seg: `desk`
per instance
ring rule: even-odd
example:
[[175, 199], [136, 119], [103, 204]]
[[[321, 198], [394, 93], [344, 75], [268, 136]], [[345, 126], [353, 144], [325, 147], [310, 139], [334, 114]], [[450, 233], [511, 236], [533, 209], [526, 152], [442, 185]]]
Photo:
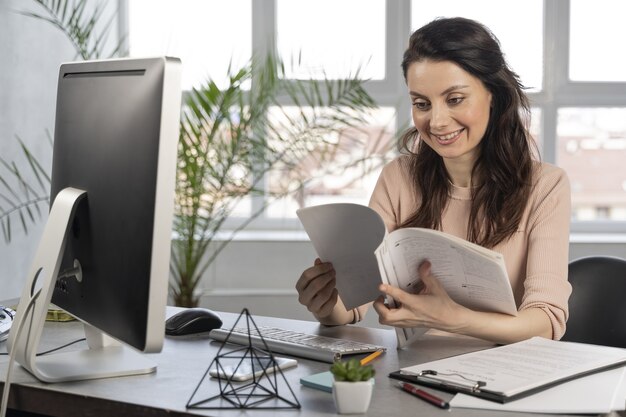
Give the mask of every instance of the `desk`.
[[[327, 370], [329, 364], [301, 359], [297, 367], [283, 372], [302, 406], [302, 410], [186, 410], [185, 404], [215, 355], [220, 345], [205, 336], [181, 338], [166, 337], [162, 353], [149, 355], [158, 365], [158, 370], [153, 374], [67, 383], [49, 384], [41, 383], [16, 364], [14, 369], [9, 408], [54, 416], [170, 416], [319, 416], [336, 414], [331, 394], [302, 386], [299, 382], [300, 377]], [[392, 330], [374, 329], [356, 326], [324, 327], [314, 322], [262, 317], [254, 317], [257, 325], [278, 327], [327, 336], [342, 337], [387, 346], [389, 350], [373, 363], [377, 372], [372, 400], [367, 416], [443, 416], [453, 414], [457, 416], [496, 416], [501, 414], [482, 410], [454, 409], [450, 411], [442, 410], [411, 396], [395, 387], [395, 382], [387, 378], [387, 374], [402, 367], [489, 347], [487, 342], [470, 338], [441, 335], [426, 335], [422, 340], [403, 350], [395, 350], [395, 334]], [[40, 351], [58, 346], [82, 337], [82, 325], [76, 322], [64, 323], [46, 323]], [[232, 327], [238, 314], [220, 313], [226, 327]], [[7, 356], [0, 356], [0, 380], [5, 377]], [[525, 416], [544, 416], [539, 414], [506, 413], [506, 417]], [[168, 307], [168, 316], [176, 312], [176, 308]], [[450, 399], [453, 395], [441, 393], [442, 398]], [[85, 348], [83, 343], [69, 349]]]

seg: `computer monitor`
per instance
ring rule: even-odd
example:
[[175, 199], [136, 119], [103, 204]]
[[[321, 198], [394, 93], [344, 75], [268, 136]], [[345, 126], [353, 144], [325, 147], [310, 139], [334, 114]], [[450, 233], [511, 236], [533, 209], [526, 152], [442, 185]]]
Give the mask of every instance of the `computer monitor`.
[[[44, 382], [55, 382], [153, 372], [157, 366], [137, 351], [158, 352], [162, 349], [167, 296], [181, 102], [180, 61], [175, 58], [157, 58], [104, 60], [63, 64], [59, 72], [51, 184], [51, 210], [20, 301], [9, 339], [9, 349], [15, 349], [16, 361]], [[89, 350], [36, 357], [36, 353], [50, 300], [84, 323]]]

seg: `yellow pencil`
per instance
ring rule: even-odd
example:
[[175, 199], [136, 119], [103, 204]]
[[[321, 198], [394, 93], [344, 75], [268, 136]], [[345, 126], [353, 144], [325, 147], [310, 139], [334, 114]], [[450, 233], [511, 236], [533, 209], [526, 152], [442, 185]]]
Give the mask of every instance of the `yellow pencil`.
[[372, 353], [366, 357], [360, 360], [360, 364], [362, 365], [366, 365], [367, 364], [382, 354], [385, 351], [382, 349], [380, 349]]

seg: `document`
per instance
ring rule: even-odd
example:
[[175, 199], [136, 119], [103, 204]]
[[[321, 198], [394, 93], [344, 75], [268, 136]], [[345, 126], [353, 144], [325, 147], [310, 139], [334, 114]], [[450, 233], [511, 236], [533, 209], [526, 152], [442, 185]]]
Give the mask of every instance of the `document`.
[[[521, 342], [426, 363], [402, 369], [391, 374], [390, 377], [430, 386], [454, 392], [459, 392], [498, 402], [505, 403], [519, 399], [571, 380], [626, 365], [626, 349], [570, 342], [556, 341], [535, 337]], [[610, 389], [612, 393], [620, 381], [619, 374]]]
[[325, 262], [331, 262], [336, 272], [337, 290], [345, 306], [349, 310], [372, 301], [381, 295], [378, 289], [381, 279], [374, 252], [384, 237], [386, 232], [384, 222], [377, 213], [368, 207], [355, 204], [327, 204], [297, 210], [297, 214], [305, 229], [320, 259]]
[[503, 404], [459, 393], [449, 402], [452, 408], [467, 408], [539, 413], [566, 414], [593, 414], [606, 413], [625, 409], [624, 377], [626, 373], [626, 368], [622, 367], [575, 379], [526, 397]]
[[[430, 229], [416, 228], [396, 229], [386, 236], [375, 252], [380, 270], [382, 281], [411, 293], [419, 292], [420, 282], [417, 272], [419, 266], [425, 259], [432, 263], [432, 271], [452, 299], [459, 304], [477, 311], [486, 311], [517, 315], [517, 309], [503, 257], [501, 254], [452, 235]], [[429, 329], [423, 328], [396, 328], [399, 347], [409, 344]], [[395, 300], [389, 300], [390, 305], [395, 306]]]
[[[381, 295], [377, 288], [381, 281], [413, 293], [419, 292], [421, 286], [417, 267], [426, 259], [432, 263], [432, 271], [453, 300], [471, 309], [517, 315], [517, 310], [503, 257], [500, 253], [482, 247], [455, 236], [429, 229], [419, 228], [402, 228], [387, 234], [383, 220], [373, 209], [361, 205], [344, 203], [321, 205], [301, 209], [296, 212], [322, 261], [332, 262], [336, 271], [338, 292], [348, 310], [372, 301]], [[425, 332], [428, 328], [396, 328], [399, 347], [410, 343]], [[389, 303], [395, 307], [395, 301], [390, 299]]]

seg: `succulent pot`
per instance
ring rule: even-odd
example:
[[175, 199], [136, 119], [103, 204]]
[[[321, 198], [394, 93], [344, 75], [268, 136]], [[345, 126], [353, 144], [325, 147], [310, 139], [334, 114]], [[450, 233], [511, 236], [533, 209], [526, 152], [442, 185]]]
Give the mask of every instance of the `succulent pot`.
[[340, 414], [362, 414], [366, 412], [369, 406], [373, 389], [374, 380], [373, 378], [367, 381], [352, 382], [348, 381], [333, 381], [333, 396], [337, 411]]

